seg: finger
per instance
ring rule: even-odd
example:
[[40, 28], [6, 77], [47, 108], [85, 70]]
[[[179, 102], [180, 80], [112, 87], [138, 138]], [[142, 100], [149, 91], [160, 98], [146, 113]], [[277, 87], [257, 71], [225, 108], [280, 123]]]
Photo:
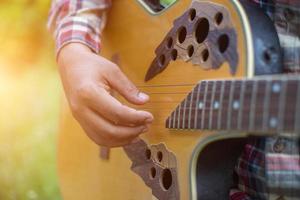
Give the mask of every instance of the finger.
[[131, 143], [132, 140], [142, 133], [147, 131], [148, 129], [147, 127], [143, 125], [135, 127], [131, 127], [121, 126], [115, 125], [106, 120], [102, 118], [96, 113], [90, 110], [89, 111], [84, 113], [83, 118], [84, 118], [82, 121], [84, 125], [84, 128], [91, 139], [100, 145], [111, 146], [115, 147], [116, 146], [122, 146]]
[[120, 103], [120, 102], [109, 94], [105, 89], [99, 88], [93, 91], [91, 95], [92, 95], [88, 100], [89, 107], [97, 112], [112, 122], [121, 125], [139, 125], [143, 124], [150, 123], [153, 121], [153, 117], [151, 113], [144, 111], [140, 110], [136, 110]]
[[124, 97], [125, 97], [126, 100], [134, 104], [142, 104], [146, 103], [149, 99], [149, 97], [147, 94], [140, 92], [136, 86], [131, 82], [119, 68], [116, 68], [110, 75], [108, 78], [109, 79], [108, 81], [111, 86]]
[[98, 145], [112, 148], [110, 147], [119, 147], [127, 145], [133, 142], [129, 141], [124, 141], [126, 140], [121, 141], [117, 141], [110, 139], [105, 138], [100, 135], [94, 131], [94, 130], [89, 127], [86, 127], [82, 126], [83, 129], [89, 138]]

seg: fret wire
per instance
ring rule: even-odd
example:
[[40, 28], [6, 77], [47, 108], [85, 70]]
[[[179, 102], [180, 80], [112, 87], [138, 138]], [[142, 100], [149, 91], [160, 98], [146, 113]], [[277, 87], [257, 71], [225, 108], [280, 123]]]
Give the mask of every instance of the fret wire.
[[238, 130], [241, 130], [242, 116], [243, 115], [244, 101], [245, 91], [246, 81], [242, 81], [241, 90], [240, 103], [240, 107], [238, 115], [238, 127], [237, 125]]
[[[191, 129], [191, 114], [193, 102], [194, 93], [194, 89], [191, 95], [190, 106], [188, 107], [190, 107], [188, 119], [188, 129]], [[198, 88], [201, 86], [197, 86]]]
[[263, 126], [263, 131], [267, 131], [269, 126], [268, 126], [269, 110], [270, 105], [269, 107], [271, 92], [271, 90], [272, 80], [270, 79], [266, 81], [266, 84], [265, 95], [263, 107], [264, 107], [263, 110], [263, 123], [262, 128]]
[[207, 95], [208, 85], [209, 85], [207, 81], [206, 83], [205, 88], [204, 98], [203, 99], [203, 103], [204, 107], [201, 112], [201, 129], [203, 129], [205, 120], [204, 116], [205, 118], [205, 108]]
[[213, 107], [215, 95], [216, 85], [217, 85], [216, 83], [218, 82], [214, 81], [213, 84], [212, 94], [211, 97], [212, 95], [211, 99], [210, 112], [209, 116], [210, 114], [209, 119], [209, 129], [213, 128], [212, 127], [212, 117]]
[[173, 112], [169, 118], [168, 127], [171, 128], [171, 121]]
[[174, 122], [174, 115], [175, 111], [173, 111], [171, 115], [171, 126], [169, 127], [175, 128], [174, 125], [175, 125]]
[[280, 95], [279, 106], [278, 104], [279, 108], [278, 117], [279, 121], [279, 125], [277, 130], [281, 132], [283, 132], [284, 128], [284, 121], [285, 105], [286, 89], [287, 84], [287, 80], [283, 80], [282, 78], [281, 82], [282, 86], [282, 90], [280, 91]]
[[194, 121], [194, 125], [193, 129], [197, 129], [197, 125], [198, 121], [197, 119], [198, 115], [198, 111], [197, 107], [199, 103], [200, 90], [202, 86], [202, 81], [199, 85], [197, 92], [196, 102], [195, 107], [195, 112]]
[[177, 129], [180, 129], [180, 123], [181, 119], [180, 121], [181, 109], [181, 104], [180, 102], [178, 109], [177, 122]]
[[176, 115], [177, 109], [174, 110], [173, 119], [173, 127], [175, 130], [176, 126], [176, 122], [175, 118], [176, 120]]
[[254, 127], [254, 119], [256, 104], [256, 100], [258, 85], [258, 81], [254, 81], [253, 84], [253, 88], [251, 100], [250, 112], [249, 123], [249, 130], [252, 131], [253, 131]]
[[295, 123], [294, 129], [296, 133], [300, 133], [300, 82], [298, 79], [297, 84], [297, 92], [296, 103], [297, 101], [296, 105], [295, 118], [294, 124]]
[[[188, 98], [190, 95], [188, 95], [188, 96], [184, 101], [183, 115], [182, 120], [182, 127], [185, 128], [185, 123], [186, 109]], [[191, 96], [193, 93], [192, 91]]]
[[233, 96], [235, 84], [235, 83], [234, 79], [232, 82], [231, 80], [230, 88], [230, 92], [229, 101], [228, 108], [227, 123], [227, 129], [230, 130], [231, 128], [231, 120], [232, 104]]
[[[221, 121], [224, 116], [221, 115], [223, 104], [226, 101], [230, 103], [228, 105], [229, 109], [227, 115], [228, 116], [227, 127], [228, 130], [232, 128], [230, 123], [233, 116], [231, 116], [233, 111], [232, 107], [232, 103], [234, 99], [236, 80], [221, 81], [221, 85], [220, 92], [216, 90], [217, 86], [216, 81], [205, 81], [206, 85], [201, 87], [201, 82], [191, 93], [176, 109], [171, 116], [168, 122], [169, 128], [173, 124], [173, 128], [180, 128], [183, 124], [183, 129], [187, 124], [186, 115], [189, 114], [188, 119], [188, 127], [191, 128], [191, 120], [194, 120], [194, 129], [197, 125], [198, 121], [197, 116], [199, 108], [198, 107], [201, 90], [205, 89], [203, 100], [203, 104], [204, 106], [201, 111], [202, 119], [198, 122], [201, 123], [201, 128], [207, 127], [211, 129], [214, 121], [212, 112], [216, 95], [220, 95], [220, 106], [218, 111], [217, 122], [218, 130], [222, 125]], [[293, 124], [295, 131], [300, 132], [300, 112], [296, 112], [300, 110], [300, 84], [299, 77], [293, 77], [282, 77], [274, 78], [266, 80], [264, 96], [258, 104], [264, 108], [259, 115], [262, 119], [262, 131], [269, 131], [269, 123], [270, 111], [275, 109], [278, 106], [271, 105], [271, 95], [272, 81], [274, 80], [280, 81], [282, 90], [279, 95], [279, 99], [278, 124], [277, 129], [280, 131], [286, 130], [285, 125], [285, 114], [289, 108], [285, 103], [287, 103], [287, 88], [288, 80], [297, 80], [297, 94], [295, 94], [296, 101], [295, 112], [291, 114], [295, 117], [295, 124]], [[264, 79], [258, 79], [253, 79], [254, 84], [253, 84], [251, 100], [249, 104], [250, 105], [249, 126], [249, 130], [253, 130], [257, 129], [255, 126], [255, 115], [257, 108], [257, 93], [259, 88], [260, 88], [258, 80], [264, 81]], [[240, 110], [238, 112], [238, 123], [237, 128], [241, 129], [241, 124], [244, 108], [245, 88], [245, 84], [247, 80], [241, 80]], [[224, 99], [225, 83], [230, 81], [230, 90], [228, 87], [230, 94], [229, 98]], [[207, 114], [209, 114], [209, 127], [205, 123], [208, 121], [203, 117]], [[193, 104], [195, 95], [197, 95], [195, 107]], [[210, 98], [211, 104], [207, 104]], [[193, 110], [196, 110], [195, 115], [193, 114]], [[213, 95], [210, 97], [207, 95]], [[181, 118], [183, 113], [183, 119]], [[211, 113], [206, 113], [208, 111]], [[183, 121], [181, 125], [181, 120]], [[192, 117], [194, 115], [194, 119]]]
[[219, 99], [220, 105], [218, 113], [218, 123], [217, 127], [218, 125], [218, 130], [222, 129], [221, 128], [221, 115], [222, 111], [221, 113], [222, 110], [224, 94], [225, 85], [225, 81], [222, 81], [221, 88], [220, 101]]

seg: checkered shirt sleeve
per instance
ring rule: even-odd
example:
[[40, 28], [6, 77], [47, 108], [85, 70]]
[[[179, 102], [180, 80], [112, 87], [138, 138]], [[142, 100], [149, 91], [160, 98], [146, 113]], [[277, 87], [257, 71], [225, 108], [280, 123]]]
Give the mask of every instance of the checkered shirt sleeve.
[[69, 43], [74, 42], [81, 43], [86, 45], [92, 49], [95, 53], [99, 53], [100, 49], [100, 35], [104, 27], [106, 20], [106, 12], [111, 4], [111, 0], [53, 0], [48, 20], [48, 29], [53, 33], [56, 43], [56, 52], [58, 53], [62, 47]]

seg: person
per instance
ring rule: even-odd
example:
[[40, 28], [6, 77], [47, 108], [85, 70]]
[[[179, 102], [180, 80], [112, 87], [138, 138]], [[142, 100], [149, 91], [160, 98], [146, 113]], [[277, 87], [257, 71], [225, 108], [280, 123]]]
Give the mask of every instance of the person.
[[[279, 200], [300, 199], [300, 141], [298, 137], [278, 134], [280, 136], [260, 137], [250, 136], [236, 165], [234, 176], [236, 180], [236, 186], [231, 189], [230, 194], [230, 200]], [[278, 34], [283, 55], [283, 71], [286, 73], [300, 73], [300, 1], [296, 0], [252, 0], [262, 8], [274, 23]]]
[[122, 104], [110, 94], [112, 90], [117, 91], [131, 103], [139, 105], [144, 104], [149, 100], [149, 96], [138, 90], [136, 86], [124, 75], [117, 65], [100, 55], [100, 35], [106, 21], [106, 13], [111, 5], [110, 0], [95, 0], [91, 1], [83, 0], [53, 0], [50, 12], [48, 26], [55, 36], [56, 42], [56, 52], [60, 75], [66, 96], [68, 100], [72, 113], [88, 136], [96, 143], [103, 146], [114, 147], [122, 146], [130, 143], [142, 133], [146, 132], [153, 119], [152, 114], [146, 111], [134, 109]]
[[[49, 28], [54, 34], [56, 42], [57, 61], [66, 96], [73, 114], [88, 136], [95, 142], [100, 145], [116, 147], [131, 143], [140, 134], [147, 131], [149, 125], [153, 120], [152, 114], [142, 110], [137, 110], [123, 105], [110, 95], [111, 90], [115, 90], [125, 97], [129, 102], [136, 104], [144, 104], [150, 99], [147, 95], [138, 90], [136, 86], [122, 73], [118, 66], [100, 55], [101, 43], [101, 33], [106, 23], [106, 14], [113, 2], [107, 0], [53, 0], [48, 23]], [[300, 197], [300, 174], [299, 141], [295, 139], [280, 137], [265, 137], [261, 138], [251, 137], [244, 149], [235, 169], [237, 180], [237, 186], [231, 190], [229, 195], [231, 200], [268, 199], [285, 199], [284, 194]], [[284, 68], [286, 72], [300, 72], [300, 39], [299, 1], [293, 0], [248, 0], [260, 5], [274, 22], [280, 37], [280, 42], [284, 50]], [[268, 168], [267, 164], [272, 161], [277, 159], [276, 170]], [[295, 164], [296, 171], [289, 168], [291, 159]]]

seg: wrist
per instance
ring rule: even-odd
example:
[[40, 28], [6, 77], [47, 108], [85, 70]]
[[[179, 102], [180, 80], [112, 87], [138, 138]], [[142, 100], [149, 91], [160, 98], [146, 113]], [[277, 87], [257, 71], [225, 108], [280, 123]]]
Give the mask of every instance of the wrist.
[[80, 57], [79, 55], [83, 53], [93, 53], [93, 52], [89, 47], [85, 45], [80, 43], [74, 43], [76, 42], [67, 44], [61, 48], [57, 56], [57, 61], [59, 66], [63, 66], [66, 64], [64, 63], [69, 63], [69, 61], [74, 61], [75, 56], [76, 57], [78, 58]]

